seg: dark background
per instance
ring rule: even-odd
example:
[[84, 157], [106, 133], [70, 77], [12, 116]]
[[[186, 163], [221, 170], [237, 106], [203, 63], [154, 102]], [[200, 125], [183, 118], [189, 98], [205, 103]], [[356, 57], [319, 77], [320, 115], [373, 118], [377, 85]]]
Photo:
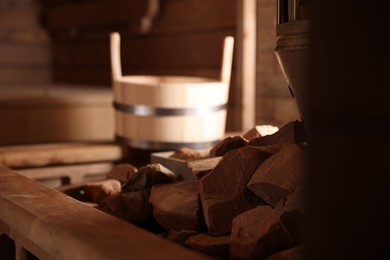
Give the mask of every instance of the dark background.
[[384, 1], [352, 1], [318, 0], [311, 2], [312, 38], [310, 99], [307, 105], [308, 111], [307, 124], [311, 138], [312, 151], [309, 165], [308, 194], [310, 238], [308, 259], [390, 259], [389, 223], [390, 219], [389, 207], [390, 187], [389, 146], [389, 72], [389, 56], [387, 36], [388, 30], [389, 5]]

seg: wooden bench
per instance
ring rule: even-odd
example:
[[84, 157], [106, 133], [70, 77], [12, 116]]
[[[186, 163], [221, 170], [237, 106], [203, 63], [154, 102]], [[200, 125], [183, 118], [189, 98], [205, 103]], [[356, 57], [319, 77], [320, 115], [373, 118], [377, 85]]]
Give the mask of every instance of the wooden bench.
[[119, 162], [127, 158], [127, 150], [122, 146], [113, 142], [69, 142], [65, 143], [30, 144], [26, 145], [0, 146], [0, 163], [12, 169], [16, 169], [20, 174], [38, 181], [47, 183], [51, 187], [57, 187], [66, 184], [71, 184], [93, 179], [98, 179], [105, 175]]
[[207, 257], [196, 252], [165, 240], [147, 231], [91, 207], [86, 206], [80, 202], [56, 190], [50, 188], [10, 170], [4, 166], [0, 166], [0, 230], [12, 239], [15, 243], [16, 259], [27, 259], [31, 254], [41, 259], [153, 259], [206, 259]]

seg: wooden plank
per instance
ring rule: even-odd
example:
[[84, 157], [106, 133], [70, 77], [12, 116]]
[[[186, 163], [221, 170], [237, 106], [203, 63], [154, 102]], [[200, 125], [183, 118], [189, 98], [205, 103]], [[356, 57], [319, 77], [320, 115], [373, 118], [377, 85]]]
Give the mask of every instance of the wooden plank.
[[107, 85], [111, 85], [111, 73], [109, 68], [104, 69], [100, 68], [96, 68], [74, 67], [58, 67], [58, 66], [54, 68], [53, 75], [53, 80], [58, 83], [81, 84], [86, 84]]
[[13, 29], [33, 29], [40, 28], [41, 26], [38, 19], [39, 15], [39, 11], [35, 8], [13, 9], [10, 8], [6, 10], [0, 10], [0, 28], [6, 28], [10, 30]]
[[71, 165], [55, 166], [35, 168], [23, 169], [19, 169], [18, 173], [26, 177], [36, 180], [41, 180], [56, 179], [67, 178], [70, 180], [70, 184], [74, 183], [78, 183], [83, 181], [89, 176], [94, 176], [98, 175], [101, 178], [105, 176], [114, 166], [114, 163], [109, 162], [107, 163], [89, 163], [77, 165]]
[[38, 45], [16, 44], [5, 44], [0, 42], [0, 66], [19, 65], [47, 65], [47, 66], [51, 65], [51, 53], [49, 45]]
[[[185, 32], [221, 28], [234, 28], [236, 23], [236, 8], [237, 0], [217, 0], [207, 1], [207, 4], [196, 0], [168, 0], [160, 3], [161, 7], [159, 12], [153, 23], [152, 27], [148, 34], [153, 34]], [[140, 34], [139, 23], [140, 15], [144, 15], [146, 11], [146, 6], [144, 10], [141, 7], [139, 13], [132, 12], [123, 17], [113, 17], [108, 21], [103, 21], [100, 23], [105, 25], [112, 24], [118, 28], [122, 25], [127, 23], [127, 31], [136, 34]], [[77, 22], [65, 23], [60, 26], [54, 24], [59, 18], [54, 16], [51, 25], [49, 19], [49, 30], [57, 32], [65, 31], [66, 28], [77, 27]], [[110, 4], [115, 8], [127, 8], [122, 1], [117, 1]], [[59, 12], [64, 7], [60, 7], [49, 12], [48, 16], [51, 17], [53, 12]], [[91, 13], [90, 9], [85, 11], [84, 16]], [[85, 25], [80, 24], [81, 31]], [[73, 8], [81, 8], [78, 6], [74, 5]], [[222, 4], [225, 8], [220, 8]]]
[[0, 145], [25, 144], [55, 142], [88, 142], [111, 141], [114, 139], [114, 115], [112, 105], [97, 106], [72, 107], [36, 108], [4, 109], [0, 109], [0, 118], [1, 122], [7, 122], [5, 127], [0, 128]]
[[10, 86], [4, 85], [0, 87], [0, 107], [3, 111], [8, 110], [41, 109], [69, 108], [88, 107], [111, 107], [113, 98], [112, 90], [107, 86], [105, 87], [93, 85], [83, 85], [79, 84], [75, 85], [63, 84], [41, 84], [39, 85], [16, 85]]
[[48, 35], [47, 32], [40, 28], [39, 28], [32, 30], [26, 29], [14, 30], [10, 30], [6, 28], [1, 28], [1, 25], [0, 28], [0, 41], [4, 43], [11, 44], [17, 44], [36, 45], [49, 46], [50, 40]]
[[[54, 67], [53, 78], [55, 82], [59, 82], [77, 84], [93, 84], [105, 86], [111, 86], [112, 81], [111, 78], [111, 73], [109, 68], [83, 67]], [[180, 66], [159, 68], [161, 67], [152, 67], [144, 66], [142, 67], [127, 67], [123, 68], [124, 75], [169, 75], [188, 76], [203, 77], [215, 79], [218, 79], [220, 75], [220, 67], [188, 67]], [[230, 88], [234, 89], [234, 80]], [[232, 73], [234, 74], [234, 69]]]
[[[92, 67], [84, 67], [78, 66], [72, 67], [58, 66], [54, 68], [53, 76], [55, 81], [58, 82], [77, 83], [94, 84], [111, 85], [111, 73], [110, 68]], [[124, 67], [123, 70], [124, 75], [170, 75], [193, 76], [213, 78], [217, 79], [220, 74], [220, 67], [187, 67], [183, 66], [163, 67], [165, 68], [148, 66], [138, 67]]]
[[4, 10], [5, 9], [15, 9], [19, 10], [35, 8], [37, 7], [37, 1], [33, 0], [7, 0], [1, 2], [0, 8]]
[[6, 66], [2, 65], [4, 66], [0, 66], [0, 85], [15, 84], [46, 84], [51, 81], [51, 75], [49, 66], [40, 66], [36, 65], [28, 66]]
[[158, 38], [146, 38], [133, 41], [126, 41], [126, 37], [124, 40], [122, 50], [122, 60], [124, 66], [140, 65], [171, 66], [177, 65], [184, 66], [222, 66], [222, 57], [223, 41], [226, 36], [230, 35], [235, 36], [233, 30], [226, 30], [222, 31], [206, 32], [174, 36], [169, 37], [169, 36]]
[[114, 137], [114, 110], [112, 106], [112, 90], [108, 87], [101, 87], [86, 85], [49, 85], [26, 85], [22, 86], [12, 85], [4, 85], [0, 87], [0, 122], [7, 122], [5, 127], [0, 127], [0, 145], [55, 142], [88, 141], [111, 141]]
[[92, 207], [88, 207], [60, 192], [49, 188], [34, 181], [4, 168], [0, 168], [0, 217], [1, 227], [6, 227], [2, 231], [19, 243], [19, 245], [42, 259], [122, 259], [126, 258], [137, 259], [207, 259], [207, 257], [166, 240], [124, 221], [107, 214]]
[[62, 5], [62, 4], [71, 2], [71, 0], [41, 0], [41, 1], [45, 8], [49, 8], [55, 6]]
[[125, 151], [122, 146], [114, 143], [54, 143], [52, 144], [38, 144], [26, 145], [4, 146], [0, 146], [0, 163], [13, 169], [18, 168], [40, 167], [52, 165], [84, 163], [90, 162], [121, 161], [125, 156]]
[[137, 21], [146, 13], [147, 1], [141, 0], [137, 1], [117, 0], [103, 0], [101, 1], [88, 1], [62, 5], [49, 9], [47, 13], [47, 25], [50, 30], [55, 30], [71, 28], [84, 27], [99, 26], [97, 25], [111, 24], [126, 23], [130, 21]]
[[197, 0], [183, 0], [179, 1], [175, 0], [162, 1], [160, 12], [153, 24], [152, 30], [150, 32], [151, 34], [156, 33], [179, 32], [192, 32], [200, 30], [228, 28], [235, 28], [236, 24], [236, 16], [237, 0], [210, 0], [206, 2]]
[[[195, 34], [175, 35], [167, 35], [156, 37], [152, 36], [132, 37], [125, 35], [122, 37], [121, 48], [123, 66], [202, 66], [221, 66], [223, 42], [224, 38], [229, 35], [234, 35], [234, 30], [221, 30], [212, 32], [200, 32]], [[91, 66], [110, 65], [109, 46], [108, 38], [100, 42], [93, 42], [80, 40], [72, 44], [58, 43], [53, 46], [53, 59], [55, 65], [82, 66]]]
[[238, 36], [241, 40], [238, 45], [237, 58], [238, 62], [237, 67], [237, 79], [240, 81], [236, 84], [242, 84], [242, 109], [240, 118], [242, 118], [241, 125], [241, 131], [247, 131], [255, 126], [255, 117], [256, 79], [256, 0], [239, 0]]

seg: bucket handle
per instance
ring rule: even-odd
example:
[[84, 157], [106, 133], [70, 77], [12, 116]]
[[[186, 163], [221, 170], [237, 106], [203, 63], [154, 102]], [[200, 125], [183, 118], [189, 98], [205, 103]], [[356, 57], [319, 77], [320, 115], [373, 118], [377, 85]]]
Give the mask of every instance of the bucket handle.
[[224, 40], [223, 54], [222, 63], [221, 76], [220, 80], [228, 86], [229, 86], [230, 82], [232, 66], [233, 55], [234, 43], [234, 37], [230, 36], [226, 36]]
[[[121, 59], [120, 54], [120, 35], [117, 31], [110, 34], [110, 47], [111, 61], [112, 79], [115, 81], [120, 80], [122, 77]], [[230, 84], [231, 73], [233, 56], [234, 38], [231, 36], [227, 36], [224, 40], [223, 56], [222, 61], [221, 76], [220, 80], [224, 83], [228, 85]]]
[[120, 35], [118, 32], [114, 32], [110, 34], [110, 47], [111, 61], [111, 65], [112, 79], [115, 81], [120, 80], [122, 77], [121, 59], [120, 52]]

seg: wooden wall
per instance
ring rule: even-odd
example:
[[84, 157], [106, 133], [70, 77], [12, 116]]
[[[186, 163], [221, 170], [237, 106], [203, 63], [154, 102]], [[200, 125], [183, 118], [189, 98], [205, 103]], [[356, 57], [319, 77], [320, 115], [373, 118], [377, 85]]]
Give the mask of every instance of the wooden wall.
[[40, 7], [38, 2], [33, 0], [0, 0], [0, 87], [19, 84], [39, 84], [51, 82], [51, 73], [50, 40], [47, 33], [42, 26], [39, 20], [40, 14]]
[[[46, 11], [46, 25], [52, 36], [53, 76], [55, 82], [111, 85], [111, 81], [109, 53], [109, 32], [118, 31], [122, 38], [122, 58], [123, 74], [180, 75], [197, 76], [219, 78], [221, 66], [223, 41], [224, 37], [228, 35], [236, 36], [237, 26], [237, 0], [211, 0], [207, 1], [191, 0], [161, 0], [159, 12], [150, 31], [146, 33], [140, 33], [140, 25], [141, 17], [146, 13], [148, 1], [142, 0], [135, 1], [119, 0], [50, 1], [43, 1]], [[234, 61], [228, 111], [227, 130], [238, 130], [241, 126], [241, 92], [235, 81], [236, 77]]]
[[[222, 41], [224, 36], [231, 35], [236, 36], [236, 43], [227, 124], [227, 130], [240, 130], [244, 114], [243, 107], [248, 101], [243, 101], [243, 89], [248, 88], [243, 83], [241, 38], [245, 37], [245, 30], [239, 28], [240, 6], [245, 0], [160, 0], [161, 7], [150, 31], [144, 35], [140, 31], [141, 17], [146, 13], [148, 0], [141, 0], [1, 0], [0, 5], [0, 87], [25, 84], [67, 83], [71, 85], [89, 84], [100, 85], [109, 88], [111, 83], [108, 43], [108, 34], [113, 31], [119, 31], [122, 36], [122, 50], [123, 72], [127, 74], [142, 74], [187, 75], [213, 77], [218, 77], [221, 64]], [[276, 1], [257, 0], [256, 84], [255, 124], [272, 124], [280, 126], [291, 120], [299, 117], [295, 102], [291, 97], [286, 83], [274, 54], [276, 21]], [[44, 14], [39, 10], [44, 6]]]

